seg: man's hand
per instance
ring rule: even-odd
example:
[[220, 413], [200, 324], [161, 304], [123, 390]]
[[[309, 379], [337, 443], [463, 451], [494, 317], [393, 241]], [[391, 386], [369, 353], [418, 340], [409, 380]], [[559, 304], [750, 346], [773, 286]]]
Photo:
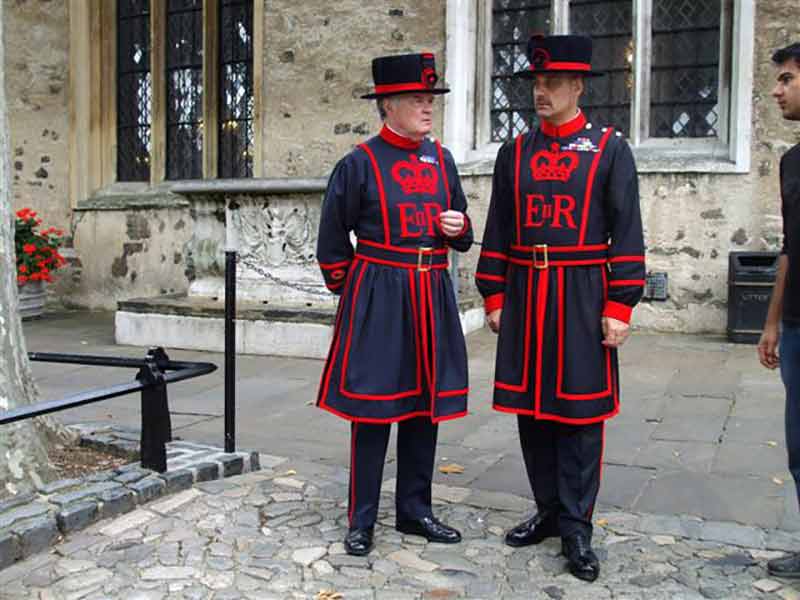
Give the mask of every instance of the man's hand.
[[439, 217], [441, 225], [441, 228], [445, 236], [450, 237], [456, 237], [462, 230], [464, 228], [465, 220], [464, 214], [458, 211], [450, 210], [440, 213]]
[[768, 325], [765, 326], [757, 347], [759, 359], [762, 365], [767, 368], [773, 370], [779, 366], [779, 358], [777, 352], [779, 337], [778, 325]]
[[628, 323], [609, 317], [602, 317], [601, 322], [604, 339], [602, 342], [603, 345], [610, 348], [618, 348], [624, 344], [630, 333], [630, 328]]
[[497, 309], [487, 314], [486, 319], [487, 323], [492, 332], [499, 333], [501, 317], [503, 309]]

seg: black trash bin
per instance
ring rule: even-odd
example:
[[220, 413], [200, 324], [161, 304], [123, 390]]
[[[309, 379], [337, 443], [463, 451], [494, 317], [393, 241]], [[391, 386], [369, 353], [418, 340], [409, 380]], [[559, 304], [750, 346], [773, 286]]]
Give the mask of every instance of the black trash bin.
[[776, 277], [779, 253], [775, 252], [730, 252], [729, 256], [727, 336], [730, 341], [737, 343], [758, 343], [765, 322], [773, 285]]

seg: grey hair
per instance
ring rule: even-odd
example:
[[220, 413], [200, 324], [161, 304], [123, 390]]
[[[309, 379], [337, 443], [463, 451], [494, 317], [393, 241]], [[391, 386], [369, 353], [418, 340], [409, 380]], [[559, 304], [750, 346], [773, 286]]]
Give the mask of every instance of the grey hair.
[[392, 98], [389, 96], [384, 96], [376, 99], [376, 104], [378, 113], [382, 121], [385, 121], [387, 114], [384, 104], [384, 102], [388, 101]]

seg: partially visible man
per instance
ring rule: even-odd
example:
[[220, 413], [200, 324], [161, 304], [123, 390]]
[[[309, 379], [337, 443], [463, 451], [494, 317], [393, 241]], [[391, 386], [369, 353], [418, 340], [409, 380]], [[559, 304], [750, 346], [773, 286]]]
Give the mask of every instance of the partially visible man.
[[[784, 238], [774, 287], [764, 330], [758, 345], [759, 360], [768, 370], [779, 367], [786, 392], [785, 429], [789, 468], [794, 479], [797, 492], [800, 499], [800, 143], [785, 153], [780, 162], [780, 176]], [[800, 42], [774, 52], [772, 59], [777, 68], [777, 83], [772, 92], [785, 120], [800, 121]], [[768, 562], [768, 572], [774, 576], [800, 578], [800, 551]]]

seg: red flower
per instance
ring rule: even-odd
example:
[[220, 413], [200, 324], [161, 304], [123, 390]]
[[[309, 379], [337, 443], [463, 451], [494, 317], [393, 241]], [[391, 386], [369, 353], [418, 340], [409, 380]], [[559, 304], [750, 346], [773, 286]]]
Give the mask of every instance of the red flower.
[[25, 284], [28, 280], [29, 278], [26, 276], [22, 275], [18, 275], [17, 278], [18, 284]]
[[18, 269], [19, 273], [24, 274], [28, 273], [28, 268], [27, 266], [23, 264], [24, 265], [20, 265]]
[[30, 255], [34, 253], [37, 249], [37, 247], [33, 244], [28, 243], [23, 246], [23, 250], [26, 254]]

